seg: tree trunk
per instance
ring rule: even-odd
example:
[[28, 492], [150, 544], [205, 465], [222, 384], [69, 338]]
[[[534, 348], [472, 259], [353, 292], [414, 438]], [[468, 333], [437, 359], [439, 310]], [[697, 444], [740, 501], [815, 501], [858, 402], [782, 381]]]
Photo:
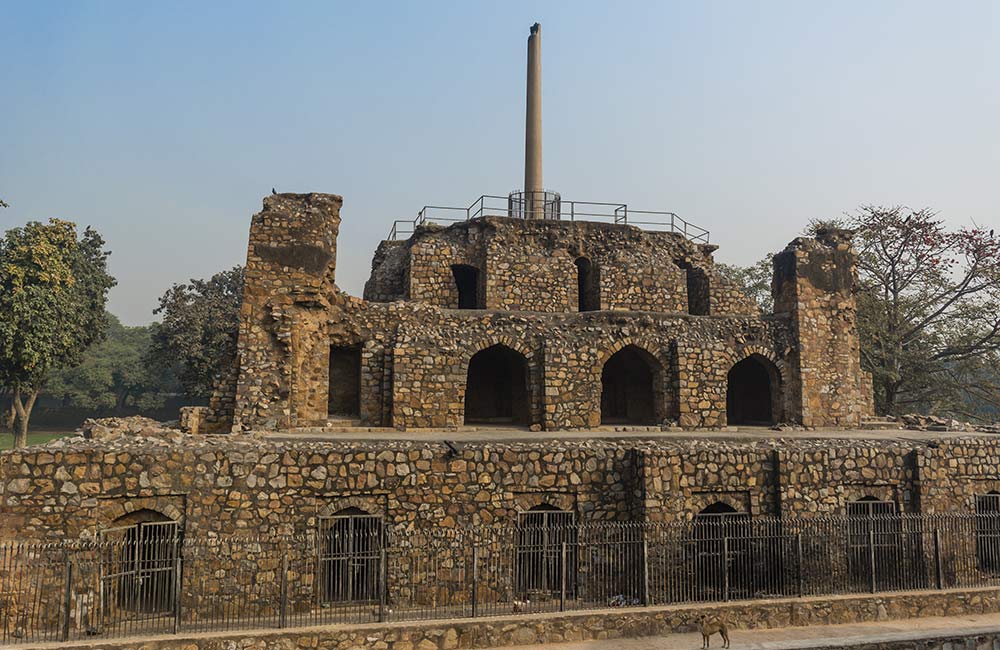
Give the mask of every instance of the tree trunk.
[[31, 390], [26, 400], [22, 401], [21, 388], [16, 388], [14, 392], [12, 401], [15, 413], [14, 432], [14, 448], [22, 448], [27, 446], [27, 435], [31, 412], [41, 390], [35, 389]]

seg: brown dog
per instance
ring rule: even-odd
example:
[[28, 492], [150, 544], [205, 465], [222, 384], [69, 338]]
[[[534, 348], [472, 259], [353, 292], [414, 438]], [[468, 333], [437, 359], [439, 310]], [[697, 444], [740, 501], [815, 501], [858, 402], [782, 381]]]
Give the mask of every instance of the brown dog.
[[723, 648], [729, 648], [730, 644], [728, 633], [728, 629], [725, 623], [716, 618], [712, 618], [702, 615], [697, 620], [699, 629], [703, 638], [703, 649], [708, 649], [710, 644], [710, 636], [715, 633], [719, 633], [723, 640]]

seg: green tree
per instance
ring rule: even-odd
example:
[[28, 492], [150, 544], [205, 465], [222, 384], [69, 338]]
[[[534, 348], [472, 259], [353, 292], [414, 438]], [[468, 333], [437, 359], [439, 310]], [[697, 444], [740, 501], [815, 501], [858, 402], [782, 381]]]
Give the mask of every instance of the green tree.
[[104, 250], [104, 241], [97, 232], [88, 228], [78, 240], [75, 223], [52, 218], [47, 224], [35, 222], [7, 231], [0, 243], [0, 383], [10, 392], [14, 414], [13, 430], [15, 447], [25, 446], [32, 409], [52, 370], [57, 367], [76, 365], [90, 346], [102, 338], [106, 329], [105, 306], [108, 291], [116, 282], [107, 272], [107, 258], [110, 253]]
[[773, 255], [769, 253], [766, 257], [750, 266], [746, 267], [721, 263], [716, 265], [717, 270], [725, 277], [743, 289], [744, 293], [758, 303], [763, 314], [771, 314], [773, 310], [773, 300], [771, 290], [773, 271], [772, 265]]
[[151, 328], [147, 326], [126, 327], [113, 315], [107, 314], [108, 325], [106, 338], [86, 351], [78, 365], [54, 370], [46, 386], [45, 394], [62, 401], [63, 405], [100, 412], [120, 413], [129, 408], [148, 410], [162, 406], [168, 393], [176, 392], [179, 388], [170, 373], [146, 363], [152, 341]]
[[1000, 241], [992, 231], [977, 227], [949, 230], [932, 210], [910, 210], [900, 206], [886, 207], [864, 206], [847, 220], [850, 227], [856, 230], [855, 247], [857, 251], [860, 286], [858, 323], [864, 366], [873, 373], [876, 406], [880, 413], [893, 414], [914, 410], [974, 416], [984, 408], [998, 403], [995, 365], [1000, 353]]
[[[817, 230], [831, 227], [855, 230], [854, 247], [858, 254], [858, 326], [863, 367], [873, 374], [876, 409], [879, 413], [896, 415], [915, 411], [948, 414], [976, 419], [993, 419], [1000, 408], [1000, 290], [1000, 240], [993, 231], [977, 227], [948, 230], [931, 210], [866, 206], [842, 220], [812, 220], [802, 234], [813, 235]], [[727, 267], [722, 270], [761, 303], [765, 277], [770, 284], [770, 256], [751, 267]]]
[[150, 360], [157, 368], [173, 370], [189, 398], [209, 398], [220, 375], [235, 361], [240, 309], [242, 302], [244, 270], [241, 265], [219, 273], [206, 280], [193, 279], [187, 284], [176, 284], [164, 293], [154, 314], [162, 314], [162, 321], [153, 325]]

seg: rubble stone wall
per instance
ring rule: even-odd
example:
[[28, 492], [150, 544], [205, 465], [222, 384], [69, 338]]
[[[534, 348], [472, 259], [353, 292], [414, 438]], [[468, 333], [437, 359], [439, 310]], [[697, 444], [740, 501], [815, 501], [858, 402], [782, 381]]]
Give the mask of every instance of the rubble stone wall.
[[[222, 383], [216, 400], [198, 419], [209, 430], [227, 430], [230, 410], [234, 430], [277, 429], [324, 425], [330, 417], [328, 404], [342, 402], [330, 393], [330, 346], [352, 346], [361, 349], [361, 367], [349, 373], [359, 378], [360, 406], [356, 417], [363, 426], [452, 428], [463, 425], [468, 364], [476, 352], [500, 343], [521, 355], [527, 365], [528, 427], [547, 430], [591, 428], [601, 424], [602, 371], [610, 356], [631, 344], [650, 358], [654, 424], [677, 424], [686, 428], [727, 426], [728, 370], [750, 355], [765, 366], [771, 378], [772, 422], [800, 422], [813, 426], [857, 426], [870, 401], [860, 369], [854, 316], [853, 261], [848, 234], [840, 232], [794, 242], [776, 261], [775, 285], [780, 309], [774, 316], [762, 316], [755, 304], [719, 274], [712, 260], [713, 246], [696, 244], [675, 233], [641, 231], [635, 227], [598, 223], [482, 218], [447, 226], [422, 226], [406, 242], [385, 242], [377, 249], [364, 300], [345, 295], [335, 284], [336, 239], [342, 201], [337, 195], [279, 195], [266, 197], [263, 211], [252, 218], [235, 385]], [[599, 311], [578, 312], [577, 259], [585, 258], [599, 278]], [[486, 309], [460, 309], [454, 266], [477, 268], [476, 299]]]
[[341, 442], [292, 442], [251, 435], [211, 436], [141, 433], [107, 440], [73, 438], [26, 450], [0, 452], [0, 538], [53, 540], [90, 534], [128, 512], [148, 507], [181, 522], [187, 536], [251, 534], [276, 536], [308, 533], [316, 527], [316, 517], [363, 501], [393, 524], [415, 531], [514, 521], [517, 513], [544, 502], [576, 512], [580, 521], [686, 521], [714, 502], [757, 516], [845, 515], [847, 503], [866, 497], [895, 501], [900, 512], [975, 512], [975, 497], [1000, 488], [1000, 442], [991, 438], [970, 438], [957, 441], [895, 442], [827, 440], [744, 443], [712, 441], [600, 440], [446, 444], [397, 441]]

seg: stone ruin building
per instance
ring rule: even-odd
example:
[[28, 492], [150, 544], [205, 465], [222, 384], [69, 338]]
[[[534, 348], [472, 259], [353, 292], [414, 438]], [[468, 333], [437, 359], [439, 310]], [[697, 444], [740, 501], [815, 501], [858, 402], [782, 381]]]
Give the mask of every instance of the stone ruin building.
[[[208, 406], [185, 410], [180, 431], [151, 430], [55, 441], [45, 446], [0, 453], [0, 540], [163, 539], [166, 534], [197, 540], [239, 537], [313, 539], [318, 555], [310, 559], [298, 543], [288, 547], [299, 583], [303, 603], [373, 598], [330, 591], [331, 531], [381, 540], [348, 558], [369, 584], [378, 571], [387, 595], [402, 580], [415, 603], [468, 603], [467, 590], [434, 591], [445, 579], [382, 566], [383, 527], [417, 548], [416, 535], [427, 535], [426, 553], [452, 553], [473, 527], [551, 526], [561, 534], [587, 524], [671, 525], [694, 521], [771, 522], [838, 516], [1000, 512], [1000, 448], [995, 439], [921, 436], [889, 440], [881, 432], [816, 432], [808, 439], [780, 438], [753, 426], [791, 423], [811, 428], [859, 429], [872, 411], [871, 381], [860, 365], [855, 296], [855, 258], [849, 232], [831, 229], [796, 239], [774, 257], [773, 313], [767, 314], [717, 270], [707, 232], [669, 213], [638, 212], [627, 205], [574, 202], [542, 189], [540, 79], [537, 25], [529, 49], [525, 190], [503, 197], [483, 196], [467, 209], [422, 211], [416, 220], [397, 223], [375, 252], [363, 298], [339, 290], [335, 273], [342, 198], [328, 193], [269, 195], [251, 222], [237, 360]], [[914, 539], [893, 528], [877, 550], [890, 563], [903, 544], [916, 563], [901, 565], [903, 574], [928, 577], [938, 539], [922, 528]], [[989, 574], [1000, 567], [1000, 521], [957, 532], [975, 546], [948, 552], [974, 557], [969, 570]], [[184, 579], [212, 587], [215, 600], [241, 585], [224, 582], [228, 556], [215, 547], [187, 560]], [[842, 557], [818, 573], [821, 583], [870, 550], [875, 523], [855, 530]], [[259, 572], [249, 555], [256, 590], [279, 589], [273, 556]], [[700, 538], [684, 542], [713, 562], [730, 555]], [[200, 589], [187, 586], [176, 606], [198, 610]], [[94, 590], [80, 586], [72, 599], [77, 618]], [[727, 439], [701, 439], [698, 430], [737, 427]], [[867, 590], [882, 579], [864, 567], [854, 578]], [[642, 438], [611, 435], [624, 427], [643, 431]], [[688, 569], [663, 561], [664, 575]], [[499, 591], [478, 598], [511, 603]], [[566, 429], [594, 431], [589, 435], [560, 436]], [[181, 594], [174, 581], [165, 593]], [[739, 437], [745, 426], [757, 437]]]

